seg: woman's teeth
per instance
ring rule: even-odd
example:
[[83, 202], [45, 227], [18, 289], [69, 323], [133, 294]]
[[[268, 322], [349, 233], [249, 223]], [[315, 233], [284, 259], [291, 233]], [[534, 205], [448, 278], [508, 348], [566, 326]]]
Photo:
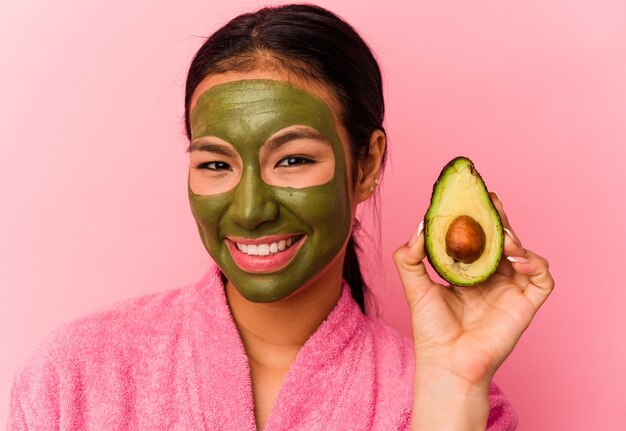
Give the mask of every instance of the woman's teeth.
[[249, 244], [235, 243], [238, 249], [242, 252], [249, 255], [258, 256], [267, 256], [271, 254], [275, 254], [283, 251], [287, 249], [297, 242], [300, 238], [300, 236], [295, 236], [287, 239], [265, 244], [259, 244], [255, 245]]

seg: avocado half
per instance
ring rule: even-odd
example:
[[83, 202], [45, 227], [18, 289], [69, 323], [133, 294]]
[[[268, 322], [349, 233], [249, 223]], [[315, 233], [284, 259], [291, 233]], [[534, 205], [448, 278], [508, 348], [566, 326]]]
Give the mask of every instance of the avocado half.
[[484, 281], [495, 272], [502, 256], [504, 239], [501, 219], [491, 199], [486, 186], [471, 160], [465, 157], [457, 157], [449, 162], [443, 169], [433, 187], [430, 205], [424, 218], [424, 228], [426, 255], [429, 261], [438, 274], [451, 284], [459, 286], [470, 286]]

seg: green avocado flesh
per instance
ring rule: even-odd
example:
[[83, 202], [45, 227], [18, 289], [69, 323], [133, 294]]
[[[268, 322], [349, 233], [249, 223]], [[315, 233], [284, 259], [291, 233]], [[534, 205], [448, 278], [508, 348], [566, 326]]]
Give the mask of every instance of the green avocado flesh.
[[434, 186], [430, 204], [424, 219], [424, 229], [426, 253], [428, 260], [440, 276], [453, 285], [462, 286], [470, 286], [485, 280], [495, 272], [502, 256], [504, 239], [501, 220], [482, 179], [471, 161], [465, 157], [458, 157], [446, 164]]

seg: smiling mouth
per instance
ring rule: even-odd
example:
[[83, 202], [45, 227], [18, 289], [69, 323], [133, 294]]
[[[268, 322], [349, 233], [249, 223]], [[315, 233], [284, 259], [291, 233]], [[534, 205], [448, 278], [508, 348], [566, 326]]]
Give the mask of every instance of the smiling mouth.
[[270, 273], [282, 270], [293, 260], [298, 253], [306, 239], [306, 235], [300, 233], [296, 234], [272, 235], [254, 239], [239, 237], [228, 237], [226, 242], [233, 260], [238, 267], [244, 271], [254, 273]]
[[258, 240], [246, 240], [240, 239], [236, 240], [231, 240], [236, 246], [238, 250], [250, 256], [268, 256], [278, 254], [287, 250], [298, 243], [305, 235], [299, 234], [274, 241], [258, 243]]

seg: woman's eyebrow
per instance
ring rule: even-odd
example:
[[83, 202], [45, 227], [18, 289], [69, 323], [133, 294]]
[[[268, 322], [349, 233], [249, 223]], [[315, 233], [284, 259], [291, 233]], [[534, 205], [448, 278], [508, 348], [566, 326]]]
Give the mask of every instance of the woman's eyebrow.
[[209, 142], [197, 142], [197, 141], [190, 144], [187, 148], [187, 152], [199, 151], [203, 151], [210, 152], [226, 156], [236, 157], [235, 151], [230, 148], [226, 146]]
[[299, 129], [294, 129], [279, 135], [271, 137], [265, 142], [264, 147], [268, 150], [274, 150], [292, 140], [303, 139], [310, 139], [317, 140], [330, 145], [329, 141], [323, 134], [316, 130], [311, 128], [297, 128]]

